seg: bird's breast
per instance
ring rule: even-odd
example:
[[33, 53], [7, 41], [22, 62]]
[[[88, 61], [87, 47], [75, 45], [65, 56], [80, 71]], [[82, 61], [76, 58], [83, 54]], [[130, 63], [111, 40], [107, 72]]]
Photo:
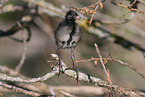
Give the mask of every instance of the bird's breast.
[[67, 26], [63, 26], [65, 27], [61, 28], [59, 33], [57, 33], [58, 35], [57, 36], [60, 41], [65, 41], [69, 40], [71, 31], [71, 28]]

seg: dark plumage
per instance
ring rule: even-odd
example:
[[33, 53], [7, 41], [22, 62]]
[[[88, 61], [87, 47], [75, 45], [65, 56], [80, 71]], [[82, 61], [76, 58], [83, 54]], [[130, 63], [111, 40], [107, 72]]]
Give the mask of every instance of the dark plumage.
[[64, 49], [67, 48], [71, 49], [71, 56], [73, 63], [73, 69], [74, 67], [74, 50], [77, 45], [78, 42], [80, 41], [82, 34], [80, 31], [78, 24], [74, 21], [79, 18], [78, 14], [74, 11], [71, 11], [71, 10], [67, 12], [65, 17], [64, 21], [60, 22], [57, 28], [54, 33], [56, 43], [58, 50], [59, 62], [59, 66], [61, 66], [60, 60], [61, 58], [60, 53], [60, 49]]
[[55, 31], [55, 34], [54, 35], [56, 40], [56, 44], [59, 49], [70, 48], [75, 48], [77, 44], [81, 38], [81, 34], [78, 24], [74, 21], [76, 20], [78, 16], [76, 12], [73, 11], [69, 11], [66, 13], [65, 20], [60, 23]]

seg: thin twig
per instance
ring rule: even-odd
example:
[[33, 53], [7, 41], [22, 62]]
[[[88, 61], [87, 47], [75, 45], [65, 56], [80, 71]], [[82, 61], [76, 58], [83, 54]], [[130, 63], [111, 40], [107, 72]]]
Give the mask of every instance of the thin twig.
[[0, 95], [4, 97], [8, 97], [4, 95], [4, 94], [0, 92]]
[[144, 75], [137, 70], [132, 66], [131, 67], [128, 63], [124, 63], [123, 61], [115, 59], [112, 59], [112, 61], [116, 61], [119, 62], [119, 63], [124, 65], [130, 68], [138, 74], [144, 79], [145, 79], [145, 75]]
[[[144, 79], [145, 79], [145, 75], [144, 75], [137, 70], [132, 66], [127, 63], [124, 62], [120, 60], [112, 58], [102, 58], [103, 60], [107, 62], [108, 61], [112, 61], [117, 62], [128, 67], [134, 71], [138, 74]], [[91, 57], [91, 59], [88, 59], [76, 61], [74, 62], [83, 62], [94, 61], [92, 60], [97, 61], [101, 59], [99, 58], [95, 58]]]
[[133, 0], [135, 1], [130, 5], [129, 6], [131, 7], [135, 5], [133, 4], [135, 4], [137, 0]]
[[12, 90], [16, 92], [21, 93], [28, 95], [35, 96], [40, 96], [40, 94], [35, 92], [22, 89], [23, 88], [18, 88], [18, 87], [6, 84], [0, 81], [0, 86], [1, 86], [8, 89]]
[[109, 74], [106, 69], [106, 68], [102, 59], [102, 57], [98, 48], [97, 44], [94, 44], [96, 48], [96, 50], [99, 56], [100, 60], [101, 63], [105, 72], [109, 82], [111, 83], [109, 84], [112, 84]]
[[[112, 90], [112, 89], [119, 94], [122, 95], [122, 94], [125, 95], [132, 97], [134, 97], [145, 96], [145, 94], [141, 92], [131, 90], [111, 84], [109, 82], [103, 81], [99, 78], [98, 78], [91, 76], [88, 77], [88, 75], [80, 72], [78, 70], [78, 77], [79, 75], [78, 80], [81, 81], [82, 81], [90, 83], [90, 78], [92, 81], [91, 80], [92, 84], [102, 87], [106, 88], [110, 90]], [[0, 80], [5, 80], [14, 82], [17, 78], [18, 81], [16, 82], [27, 82], [31, 83], [32, 82], [36, 82], [36, 79], [40, 81], [44, 81], [51, 77], [53, 77], [53, 76], [58, 74], [59, 72], [59, 67], [57, 66], [56, 65], [53, 69], [53, 71], [47, 74], [42, 77], [36, 78], [22, 80], [24, 79], [17, 77], [15, 77], [15, 80], [12, 76], [11, 78], [12, 80], [9, 80], [10, 78], [10, 77], [6, 77], [8, 76], [4, 75], [3, 76], [6, 76], [4, 77], [6, 78]], [[62, 60], [62, 67], [64, 71], [64, 75], [65, 74], [74, 79], [77, 79], [77, 75], [76, 71], [72, 70], [65, 70], [67, 68], [68, 68], [64, 62]], [[58, 56], [55, 54], [50, 54], [57, 60], [58, 60]], [[1, 73], [0, 77], [2, 76], [2, 74]]]
[[[95, 11], [92, 15], [89, 22], [89, 24], [90, 26], [93, 20], [94, 15], [95, 15], [97, 10], [99, 6], [99, 4], [98, 4], [95, 9]], [[103, 0], [98, 0], [101, 1]]]
[[[78, 80], [81, 81], [82, 81], [90, 83], [90, 78], [92, 81], [91, 82], [95, 85], [106, 88], [110, 90], [113, 90], [119, 94], [128, 95], [126, 96], [134, 97], [145, 96], [145, 94], [141, 92], [134, 91], [127, 89], [126, 89], [122, 87], [117, 86], [105, 81], [102, 81], [101, 79], [91, 76], [88, 77], [88, 75], [80, 72], [78, 70], [78, 77], [79, 75]], [[77, 75], [76, 71], [72, 70], [66, 70], [64, 69], [68, 68], [64, 62], [62, 61], [61, 65], [62, 63], [62, 67], [65, 71], [63, 72], [70, 77], [74, 79], [77, 79], [76, 75], [77, 77]], [[58, 56], [55, 54], [50, 54], [57, 60], [58, 60]], [[58, 70], [59, 69], [57, 65], [54, 70]]]
[[[75, 10], [81, 11], [79, 12], [85, 14], [83, 15], [88, 14], [92, 14], [91, 18], [90, 19], [89, 24], [90, 26], [93, 20], [94, 15], [95, 15], [97, 10], [100, 5], [101, 9], [102, 7], [103, 9], [102, 0], [97, 1], [95, 4], [93, 4], [86, 7], [78, 8], [71, 7]], [[90, 8], [96, 8], [94, 10], [88, 9]]]
[[97, 4], [94, 11], [95, 11], [92, 15], [89, 22], [89, 24], [90, 26], [93, 20], [94, 15], [95, 15], [97, 10], [100, 5], [102, 10], [103, 5], [102, 7], [101, 3], [102, 5], [102, 0], [99, 0], [97, 3]]
[[[39, 83], [41, 82], [37, 83], [29, 83], [31, 84], [25, 83], [19, 83], [11, 81], [16, 85], [16, 86], [21, 87], [25, 89], [27, 89], [37, 91], [40, 93], [42, 93], [43, 90], [43, 93], [48, 93], [50, 95], [55, 95], [55, 94], [51, 88], [50, 89], [49, 85], [43, 82]], [[26, 79], [30, 79], [30, 77], [27, 77], [19, 73], [18, 75], [15, 74], [15, 70], [12, 69], [7, 67], [7, 66], [0, 65], [0, 71], [7, 74], [11, 76], [19, 76], [21, 78]], [[1, 87], [0, 90], [2, 92], [13, 92], [11, 90], [9, 91], [7, 90], [3, 90]]]
[[116, 3], [114, 0], [112, 0], [111, 3], [113, 3], [115, 5], [126, 8], [131, 9], [129, 10], [134, 11], [140, 13], [145, 14], [145, 12], [141, 11], [137, 9], [132, 8], [129, 6], [124, 5]]
[[[20, 61], [16, 68], [15, 69], [17, 75], [21, 70], [26, 58], [26, 52], [27, 48], [26, 43], [26, 37], [24, 32], [23, 29], [21, 33], [23, 40], [23, 47], [24, 45], [22, 56]], [[21, 27], [23, 26], [19, 23], [21, 22], [17, 22], [20, 28]]]
[[77, 96], [76, 96], [64, 91], [59, 91], [60, 93], [68, 97], [79, 97]]

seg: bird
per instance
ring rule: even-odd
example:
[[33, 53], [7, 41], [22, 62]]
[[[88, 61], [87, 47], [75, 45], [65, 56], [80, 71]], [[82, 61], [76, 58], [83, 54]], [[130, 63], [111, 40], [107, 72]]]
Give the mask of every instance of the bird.
[[65, 16], [65, 18], [62, 22], [61, 21], [58, 25], [55, 31], [54, 32], [55, 41], [57, 46], [57, 54], [59, 58], [58, 63], [59, 61], [58, 65], [59, 63], [59, 75], [62, 68], [61, 64], [61, 60], [60, 49], [71, 49], [71, 57], [73, 65], [73, 69], [75, 69], [74, 63], [75, 59], [74, 54], [74, 50], [76, 47], [82, 36], [82, 34], [80, 30], [80, 28], [78, 24], [76, 22], [77, 19], [80, 19], [79, 15], [74, 11], [73, 10], [69, 10], [69, 12], [68, 10]]

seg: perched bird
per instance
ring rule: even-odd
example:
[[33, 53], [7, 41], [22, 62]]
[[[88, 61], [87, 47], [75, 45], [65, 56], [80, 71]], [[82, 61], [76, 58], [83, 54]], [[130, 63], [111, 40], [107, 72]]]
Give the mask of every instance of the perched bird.
[[76, 12], [71, 10], [67, 12], [65, 16], [65, 19], [61, 22], [60, 22], [58, 26], [54, 32], [55, 39], [57, 47], [57, 52], [59, 59], [59, 71], [62, 67], [61, 66], [61, 62], [60, 49], [71, 49], [71, 57], [73, 64], [73, 69], [75, 68], [74, 65], [74, 50], [77, 45], [78, 42], [80, 41], [82, 34], [80, 30], [79, 26], [75, 21], [80, 18]]

